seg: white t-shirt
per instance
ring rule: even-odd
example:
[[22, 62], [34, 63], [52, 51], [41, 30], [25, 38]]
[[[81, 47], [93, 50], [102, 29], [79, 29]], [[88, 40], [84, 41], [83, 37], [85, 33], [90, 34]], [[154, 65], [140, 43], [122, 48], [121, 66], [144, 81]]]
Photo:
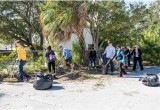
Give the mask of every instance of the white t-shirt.
[[114, 56], [116, 52], [115, 49], [115, 47], [111, 46], [107, 46], [104, 53], [106, 53], [106, 58], [108, 58], [112, 59]]

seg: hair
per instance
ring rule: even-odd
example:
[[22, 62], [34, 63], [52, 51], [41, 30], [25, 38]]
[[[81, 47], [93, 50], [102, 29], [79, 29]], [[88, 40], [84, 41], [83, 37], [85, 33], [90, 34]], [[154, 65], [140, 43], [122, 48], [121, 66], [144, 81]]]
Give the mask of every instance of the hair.
[[108, 44], [112, 44], [112, 42], [110, 41], [108, 41]]
[[63, 48], [63, 46], [59, 46], [59, 48]]
[[117, 45], [116, 48], [121, 48], [121, 46]]
[[47, 49], [50, 50], [51, 50], [51, 46], [48, 46]]
[[17, 43], [21, 44], [21, 41], [20, 40], [16, 40], [15, 43], [16, 44]]

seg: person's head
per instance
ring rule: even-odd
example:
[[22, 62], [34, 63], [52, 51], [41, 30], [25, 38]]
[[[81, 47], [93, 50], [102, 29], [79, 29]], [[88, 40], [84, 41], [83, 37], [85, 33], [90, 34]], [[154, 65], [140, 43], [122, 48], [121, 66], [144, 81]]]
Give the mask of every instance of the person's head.
[[121, 49], [124, 50], [125, 50], [124, 46], [121, 46]]
[[137, 44], [135, 47], [134, 45], [134, 49], [138, 49], [138, 48]]
[[18, 39], [16, 42], [15, 40], [15, 46], [18, 47], [22, 44], [21, 43]]
[[112, 44], [112, 42], [110, 41], [108, 41], [108, 45], [111, 46]]
[[59, 46], [59, 50], [62, 51], [63, 50], [63, 46]]
[[48, 45], [47, 50], [51, 50], [51, 46], [49, 46]]
[[116, 50], [120, 50], [122, 48], [120, 46], [116, 46]]
[[126, 50], [128, 50], [128, 47], [126, 46], [123, 48]]

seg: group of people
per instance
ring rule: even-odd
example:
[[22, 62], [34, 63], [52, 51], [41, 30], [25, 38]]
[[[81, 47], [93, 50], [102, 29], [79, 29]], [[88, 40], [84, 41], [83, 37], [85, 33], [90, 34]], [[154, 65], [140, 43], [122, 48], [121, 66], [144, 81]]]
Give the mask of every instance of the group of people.
[[[142, 59], [142, 53], [140, 49], [139, 50], [138, 46], [134, 46], [134, 48], [131, 53], [130, 50], [130, 49], [126, 47], [125, 48], [121, 46], [116, 46], [115, 48], [112, 44], [112, 42], [108, 42], [108, 45], [105, 50], [103, 54], [102, 55], [103, 63], [101, 64], [106, 65], [106, 69], [109, 69], [108, 68], [109, 64], [110, 66], [112, 74], [114, 70], [114, 65], [116, 65], [112, 62], [116, 62], [118, 64], [119, 68], [119, 76], [122, 77], [127, 74], [125, 70], [126, 67], [130, 67], [131, 66], [130, 63], [131, 58], [133, 57], [133, 71], [137, 70], [136, 69], [137, 61], [139, 65], [141, 70], [143, 70]], [[90, 57], [91, 66], [94, 67], [96, 64], [96, 52], [93, 48], [90, 52], [89, 58]], [[106, 73], [107, 74], [108, 71], [106, 70]]]
[[[143, 70], [142, 59], [142, 53], [138, 46], [135, 46], [131, 54], [130, 51], [128, 48], [124, 48], [119, 46], [116, 46], [116, 49], [112, 44], [112, 42], [108, 42], [108, 45], [105, 50], [103, 54], [103, 65], [106, 65], [107, 68], [110, 64], [111, 70], [112, 73], [114, 70], [114, 65], [113, 61], [117, 61], [119, 66], [119, 72], [120, 72], [119, 76], [122, 77], [127, 74], [124, 68], [126, 64], [130, 67], [130, 61], [133, 55], [134, 59], [133, 71], [137, 70], [136, 69], [137, 62], [138, 62], [141, 70]], [[25, 77], [27, 80], [28, 82], [30, 79], [32, 77], [23, 71], [23, 67], [26, 63], [26, 51], [23, 46], [22, 47], [20, 41], [16, 41], [15, 44], [15, 45], [17, 48], [19, 64], [19, 76], [18, 80], [19, 82], [23, 82], [24, 81], [23, 78]], [[48, 70], [50, 74], [53, 70], [54, 78], [57, 79], [56, 74], [55, 65], [56, 55], [54, 51], [54, 50], [51, 49], [51, 46], [48, 46], [47, 49], [45, 56], [47, 60], [48, 64]], [[63, 46], [59, 46], [59, 50], [62, 51], [62, 58], [60, 59], [64, 58], [67, 64], [68, 63], [70, 65], [71, 71], [72, 73], [74, 69], [74, 65], [72, 63], [72, 54], [70, 50], [66, 48], [63, 48]], [[90, 52], [89, 57], [90, 57], [91, 65], [92, 67], [96, 68], [96, 60], [97, 54], [95, 50], [93, 48]], [[106, 73], [107, 75], [107, 70]]]
[[[20, 41], [19, 40], [15, 42], [15, 47], [16, 45], [18, 55], [18, 59], [17, 59], [19, 62], [18, 68], [19, 72], [18, 82], [23, 82], [24, 80], [25, 77], [27, 82], [28, 81], [31, 79], [31, 76], [27, 74], [27, 73], [23, 71], [23, 68], [26, 63], [26, 51], [23, 46], [22, 46]], [[56, 75], [55, 77], [56, 73], [55, 75], [56, 71], [55, 66], [56, 55], [54, 51], [54, 50], [51, 49], [51, 46], [48, 46], [46, 51], [45, 56], [47, 60], [48, 66], [48, 70], [50, 74], [53, 71], [52, 75], [53, 73], [54, 75], [54, 79], [57, 79]], [[72, 54], [70, 50], [66, 48], [63, 48], [63, 46], [59, 46], [59, 50], [62, 51], [62, 56], [65, 60], [67, 64], [68, 63], [69, 64], [71, 68], [71, 72], [73, 72], [74, 66], [73, 68], [72, 59]]]

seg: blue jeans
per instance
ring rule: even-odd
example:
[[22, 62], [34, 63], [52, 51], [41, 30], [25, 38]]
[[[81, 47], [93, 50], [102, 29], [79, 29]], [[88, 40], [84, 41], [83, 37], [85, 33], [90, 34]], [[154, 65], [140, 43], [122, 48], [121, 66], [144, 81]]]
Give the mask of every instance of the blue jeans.
[[91, 63], [91, 67], [95, 67], [96, 65], [96, 58], [95, 57], [91, 57], [90, 59]]
[[29, 78], [30, 76], [26, 73], [23, 71], [23, 67], [26, 63], [26, 61], [20, 61], [19, 64], [19, 79], [22, 80], [23, 80], [23, 77]]

